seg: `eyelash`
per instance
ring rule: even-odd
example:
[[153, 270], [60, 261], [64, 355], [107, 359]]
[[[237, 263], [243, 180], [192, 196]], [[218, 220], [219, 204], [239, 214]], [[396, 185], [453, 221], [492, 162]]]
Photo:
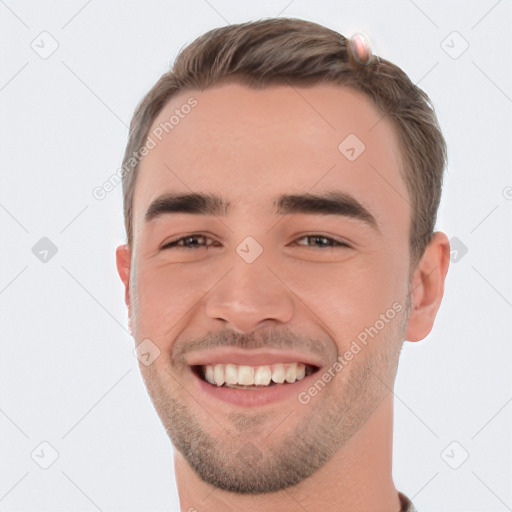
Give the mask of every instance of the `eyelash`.
[[[160, 248], [163, 249], [171, 249], [192, 250], [196, 250], [199, 248], [208, 248], [209, 246], [200, 245], [192, 246], [178, 246], [177, 244], [182, 241], [193, 238], [203, 238], [208, 239], [208, 237], [204, 235], [199, 234], [197, 235], [189, 235], [170, 241]], [[306, 238], [319, 238], [323, 239], [328, 240], [334, 244], [330, 246], [314, 247], [311, 247], [316, 250], [321, 249], [325, 250], [326, 249], [335, 250], [337, 247], [342, 248], [350, 248], [351, 246], [344, 242], [340, 242], [329, 237], [323, 235], [317, 234], [306, 234], [296, 240], [300, 240]]]

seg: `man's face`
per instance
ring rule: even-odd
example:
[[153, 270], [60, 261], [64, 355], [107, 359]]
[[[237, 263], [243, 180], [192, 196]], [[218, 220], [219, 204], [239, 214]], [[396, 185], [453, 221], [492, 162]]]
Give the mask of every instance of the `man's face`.
[[[165, 122], [192, 97], [198, 102], [142, 161], [134, 192], [133, 209], [134, 232], [128, 300], [133, 334], [137, 344], [148, 338], [161, 353], [150, 365], [140, 364], [150, 397], [174, 445], [203, 480], [230, 491], [252, 493], [273, 491], [296, 484], [316, 471], [360, 430], [392, 387], [407, 320], [410, 209], [407, 190], [399, 171], [399, 148], [394, 132], [365, 96], [350, 89], [333, 86], [298, 87], [278, 86], [257, 90], [230, 83], [202, 92], [185, 92], [173, 98], [156, 119], [151, 130]], [[168, 203], [156, 200], [175, 193], [216, 195], [230, 204], [228, 211], [210, 215], [171, 211]], [[237, 388], [206, 382], [202, 375], [211, 364], [210, 380], [223, 375], [227, 363], [252, 367], [234, 369], [240, 382], [257, 372], [259, 383], [268, 379], [268, 370], [279, 383], [283, 369], [291, 381], [298, 376], [286, 363], [297, 363], [299, 381]], [[322, 203], [308, 204], [291, 211], [292, 201], [284, 201], [279, 214], [276, 204], [281, 195], [325, 195], [337, 193], [361, 203], [362, 209], [353, 206], [327, 211]], [[307, 365], [306, 377], [302, 378], [301, 363]], [[168, 243], [185, 238], [173, 246]]]

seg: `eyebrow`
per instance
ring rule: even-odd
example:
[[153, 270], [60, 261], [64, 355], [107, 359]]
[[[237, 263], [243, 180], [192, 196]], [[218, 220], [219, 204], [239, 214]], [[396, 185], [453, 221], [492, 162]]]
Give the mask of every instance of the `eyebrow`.
[[[378, 223], [374, 215], [353, 196], [347, 193], [339, 191], [328, 191], [317, 194], [283, 194], [274, 199], [273, 204], [276, 214], [281, 215], [300, 214], [335, 215], [355, 219], [365, 223], [376, 231], [380, 232]], [[215, 194], [191, 193], [169, 193], [159, 197], [151, 203], [145, 215], [145, 221], [149, 222], [165, 214], [173, 214], [180, 213], [209, 216], [228, 216], [231, 209], [231, 204], [221, 197]]]

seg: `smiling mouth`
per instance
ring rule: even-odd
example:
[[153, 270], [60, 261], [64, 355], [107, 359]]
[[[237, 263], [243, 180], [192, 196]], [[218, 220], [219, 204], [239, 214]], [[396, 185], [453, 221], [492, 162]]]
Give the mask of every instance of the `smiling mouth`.
[[253, 366], [247, 365], [238, 365], [230, 363], [222, 363], [207, 365], [192, 365], [192, 370], [198, 377], [214, 386], [241, 389], [260, 389], [280, 385], [292, 384], [316, 372], [319, 368], [312, 365], [299, 362], [292, 362], [290, 363], [277, 363], [266, 365]]

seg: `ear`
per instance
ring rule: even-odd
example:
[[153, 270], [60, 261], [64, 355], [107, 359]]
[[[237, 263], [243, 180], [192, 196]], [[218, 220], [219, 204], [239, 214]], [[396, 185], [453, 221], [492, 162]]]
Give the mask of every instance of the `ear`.
[[129, 316], [131, 317], [131, 309], [130, 286], [130, 278], [131, 256], [131, 251], [128, 245], [119, 245], [116, 250], [116, 264], [118, 273], [125, 288], [125, 302], [128, 308], [129, 312]]
[[441, 232], [435, 232], [425, 250], [414, 272], [409, 285], [410, 301], [410, 312], [405, 337], [406, 341], [419, 341], [423, 339], [431, 332], [444, 292], [444, 285], [449, 266], [450, 256], [450, 244], [447, 236]]

